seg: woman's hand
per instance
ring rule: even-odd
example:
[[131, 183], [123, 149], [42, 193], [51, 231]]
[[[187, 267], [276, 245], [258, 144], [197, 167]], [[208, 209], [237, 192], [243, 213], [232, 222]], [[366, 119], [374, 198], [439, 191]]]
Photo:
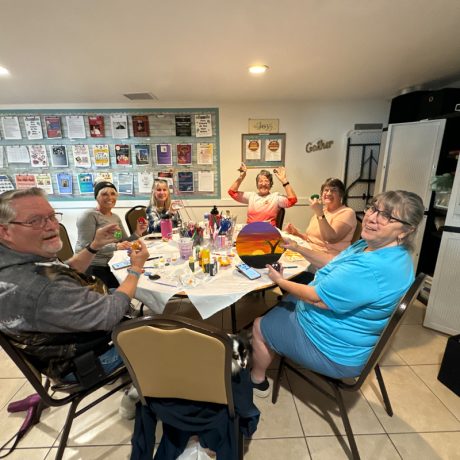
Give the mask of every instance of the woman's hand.
[[131, 249], [131, 242], [129, 241], [124, 241], [116, 243], [117, 250], [126, 250]]
[[115, 232], [120, 230], [117, 224], [108, 224], [108, 225], [101, 227], [97, 229], [92, 244], [91, 242], [91, 247], [96, 250], [102, 249], [102, 247], [108, 244], [113, 243], [116, 239], [114, 235]]
[[[145, 244], [142, 240], [137, 240], [137, 249], [132, 250], [130, 254], [131, 266], [136, 267], [142, 269], [146, 260], [147, 260], [149, 256], [149, 252]], [[130, 246], [131, 248], [131, 243]]]
[[275, 168], [273, 171], [276, 176], [280, 181], [283, 184], [287, 182], [286, 173], [285, 167], [280, 166], [280, 167]]
[[143, 235], [146, 231], [148, 227], [148, 222], [144, 217], [143, 219], [142, 217], [138, 219], [136, 223], [136, 228], [135, 232], [139, 237]]
[[317, 217], [319, 217], [323, 215], [324, 213], [323, 206], [322, 202], [318, 199], [316, 198], [312, 198], [314, 199], [309, 198], [311, 208]]
[[283, 270], [281, 266], [280, 272], [279, 272], [272, 267], [271, 265], [267, 264], [266, 267], [268, 270], [268, 275], [269, 277], [273, 282], [278, 284], [279, 281], [284, 279], [283, 276]]
[[247, 166], [242, 162], [238, 171], [240, 172], [240, 178], [243, 179], [244, 179], [247, 173]]
[[283, 240], [280, 246], [286, 249], [288, 249], [297, 252], [297, 251], [299, 247], [298, 243], [288, 238], [283, 238]]
[[297, 236], [299, 236], [299, 231], [293, 224], [289, 223], [288, 223], [285, 228], [285, 231], [290, 234]]

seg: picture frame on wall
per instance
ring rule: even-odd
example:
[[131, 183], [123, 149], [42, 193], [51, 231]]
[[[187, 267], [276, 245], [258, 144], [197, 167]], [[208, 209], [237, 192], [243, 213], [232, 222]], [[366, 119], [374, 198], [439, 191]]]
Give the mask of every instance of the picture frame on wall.
[[249, 168], [267, 167], [268, 168], [285, 165], [286, 133], [273, 133], [271, 134], [242, 134], [242, 161]]

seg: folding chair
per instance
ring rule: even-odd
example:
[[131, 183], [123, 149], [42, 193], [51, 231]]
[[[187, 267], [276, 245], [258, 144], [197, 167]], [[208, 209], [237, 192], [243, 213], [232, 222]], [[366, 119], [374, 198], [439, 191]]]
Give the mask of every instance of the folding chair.
[[[425, 275], [420, 273], [404, 296], [403, 296], [382, 333], [360, 375], [354, 379], [354, 381], [348, 383], [342, 380], [329, 377], [315, 372], [298, 369], [286, 361], [285, 357], [281, 357], [280, 364], [274, 381], [272, 398], [272, 402], [276, 403], [278, 397], [280, 385], [280, 380], [284, 366], [300, 377], [308, 382], [323, 394], [337, 403], [344, 426], [350, 447], [353, 460], [360, 460], [359, 454], [341, 391], [359, 391], [371, 371], [374, 370], [375, 372], [386, 410], [389, 416], [393, 416], [393, 412], [380, 369], [379, 362], [389, 343], [396, 331], [404, 314], [417, 297], [424, 284]], [[309, 375], [304, 374], [309, 371]]]
[[65, 226], [64, 225], [60, 223], [59, 226], [60, 238], [63, 244], [61, 250], [57, 253], [57, 257], [63, 262], [69, 259], [74, 255], [74, 251], [72, 247], [68, 233]]
[[[38, 423], [43, 409], [50, 407], [57, 407], [70, 404], [56, 456], [56, 460], [61, 460], [66, 447], [68, 438], [73, 421], [77, 417], [120, 390], [130, 383], [130, 379], [125, 367], [120, 367], [94, 384], [86, 388], [74, 383], [70, 384], [63, 384], [51, 385], [51, 381], [45, 377], [45, 383], [42, 383], [42, 375], [31, 363], [20, 349], [14, 345], [8, 336], [0, 331], [0, 344], [7, 354], [18, 367], [41, 398], [32, 424]], [[104, 386], [117, 380], [118, 378], [122, 378], [118, 385], [95, 400], [77, 411], [77, 407], [82, 400]], [[59, 397], [55, 397], [55, 392], [67, 393], [67, 396]]]
[[125, 216], [125, 220], [127, 225], [131, 235], [136, 230], [137, 220], [140, 216], [146, 218], [146, 206], [138, 205], [140, 206], [135, 206], [126, 212]]
[[149, 317], [138, 318], [119, 324], [113, 331], [112, 338], [130, 374], [143, 405], [147, 404], [146, 398], [177, 398], [183, 400], [217, 403], [227, 407], [229, 417], [235, 421], [235, 450], [241, 459], [243, 452], [243, 438], [238, 425], [238, 417], [235, 411], [233, 399], [231, 377], [232, 343], [228, 335], [219, 329], [205, 323], [174, 315], [157, 315]]
[[278, 213], [276, 217], [276, 227], [281, 230], [283, 225], [285, 214], [285, 208], [279, 208]]

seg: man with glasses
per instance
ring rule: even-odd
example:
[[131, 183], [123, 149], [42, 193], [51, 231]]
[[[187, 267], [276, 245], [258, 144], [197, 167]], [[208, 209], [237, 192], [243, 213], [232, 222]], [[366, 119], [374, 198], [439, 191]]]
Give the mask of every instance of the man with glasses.
[[[141, 249], [131, 252], [131, 265], [126, 278], [112, 295], [105, 295], [90, 289], [76, 272], [84, 272], [100, 248], [115, 241], [114, 232], [119, 228], [113, 223], [97, 230], [93, 240], [85, 248], [63, 264], [55, 258], [62, 245], [59, 234], [59, 223], [63, 214], [55, 212], [49, 203], [43, 190], [36, 188], [9, 191], [0, 195], [0, 330], [24, 346], [32, 361], [46, 376], [59, 380], [74, 374], [73, 360], [76, 354], [94, 352], [105, 372], [109, 373], [121, 364], [121, 359], [109, 343], [111, 330], [127, 313], [146, 259], [150, 254], [141, 241]], [[66, 352], [66, 358], [61, 357]]]

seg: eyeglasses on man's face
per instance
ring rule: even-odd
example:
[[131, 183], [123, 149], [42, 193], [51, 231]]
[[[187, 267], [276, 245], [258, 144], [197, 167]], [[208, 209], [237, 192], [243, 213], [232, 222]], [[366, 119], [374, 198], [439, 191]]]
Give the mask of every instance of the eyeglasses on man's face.
[[405, 221], [400, 219], [393, 216], [388, 212], [384, 210], [379, 210], [375, 205], [371, 204], [372, 205], [367, 205], [365, 208], [365, 212], [370, 215], [377, 213], [377, 218], [378, 222], [382, 225], [386, 225], [392, 222], [398, 222], [407, 225], [412, 226], [411, 224]]
[[55, 223], [61, 222], [63, 214], [61, 213], [56, 213], [54, 212], [46, 216], [37, 216], [30, 219], [26, 221], [11, 221], [7, 224], [13, 224], [31, 228], [37, 230], [42, 229], [46, 226], [48, 222]]

